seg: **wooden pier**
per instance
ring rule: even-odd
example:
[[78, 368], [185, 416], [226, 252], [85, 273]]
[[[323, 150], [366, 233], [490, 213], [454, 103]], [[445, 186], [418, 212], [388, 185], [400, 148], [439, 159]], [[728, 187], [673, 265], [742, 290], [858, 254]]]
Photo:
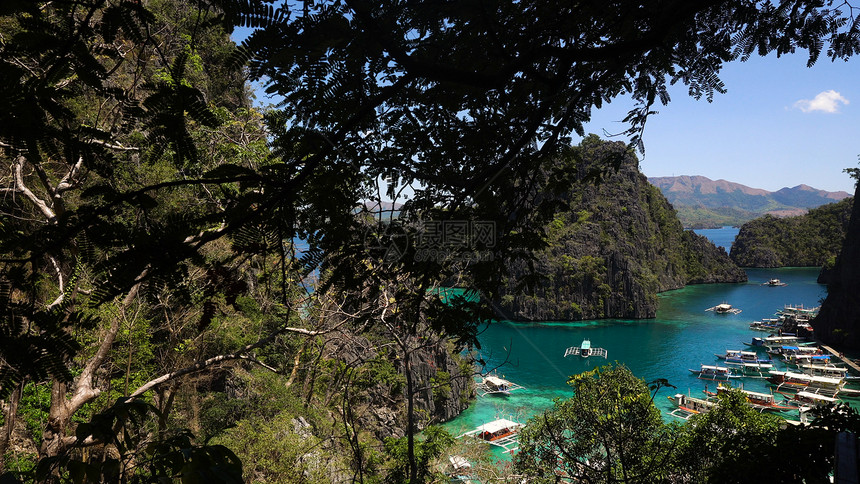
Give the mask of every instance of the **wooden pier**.
[[818, 343], [821, 348], [829, 352], [832, 356], [841, 360], [853, 370], [860, 375], [860, 366], [856, 363], [848, 358], [844, 357], [842, 353], [837, 351], [830, 347], [819, 342]]

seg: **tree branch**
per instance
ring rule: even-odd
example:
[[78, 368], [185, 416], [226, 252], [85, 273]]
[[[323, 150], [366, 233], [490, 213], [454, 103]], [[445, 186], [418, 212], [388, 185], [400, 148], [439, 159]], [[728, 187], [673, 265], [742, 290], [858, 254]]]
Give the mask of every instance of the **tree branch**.
[[21, 192], [40, 210], [50, 223], [55, 223], [56, 219], [56, 215], [52, 209], [48, 206], [46, 202], [41, 199], [37, 196], [25, 185], [22, 171], [25, 160], [23, 156], [17, 156], [15, 163], [15, 181], [17, 189]]

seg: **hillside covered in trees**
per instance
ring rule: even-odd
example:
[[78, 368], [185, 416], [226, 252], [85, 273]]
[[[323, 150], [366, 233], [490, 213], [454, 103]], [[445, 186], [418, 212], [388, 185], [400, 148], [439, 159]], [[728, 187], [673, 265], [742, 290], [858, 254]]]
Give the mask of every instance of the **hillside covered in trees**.
[[671, 177], [649, 177], [649, 181], [660, 189], [676, 210], [682, 223], [687, 228], [717, 228], [730, 225], [737, 226], [764, 215], [772, 215], [778, 217], [802, 215], [809, 209], [841, 200], [851, 195], [845, 192], [829, 192], [801, 184], [792, 188], [786, 187], [774, 192], [755, 188], [724, 180], [714, 180], [701, 176], [673, 176]]
[[674, 210], [661, 193], [638, 171], [638, 159], [630, 148], [621, 142], [607, 142], [592, 134], [562, 158], [552, 179], [568, 182], [568, 190], [560, 196], [563, 207], [547, 227], [547, 248], [537, 252], [533, 268], [524, 264], [511, 266], [511, 276], [503, 291], [499, 304], [505, 317], [516, 320], [573, 320], [611, 318], [654, 318], [657, 310], [657, 293], [682, 287], [687, 284], [746, 281], [746, 274], [731, 262], [724, 249], [717, 247], [705, 238], [683, 228]]
[[729, 225], [739, 226], [753, 219], [766, 215], [772, 215], [776, 217], [788, 217], [805, 214], [808, 209], [836, 202], [852, 195], [845, 192], [829, 192], [804, 185], [782, 188], [774, 192], [750, 187], [724, 180], [715, 180], [702, 176], [664, 176], [660, 177], [649, 177], [648, 181], [660, 189], [678, 213], [678, 217], [685, 228], [717, 228]]
[[826, 205], [810, 210], [807, 214], [793, 217], [779, 218], [768, 215], [746, 223], [741, 228], [730, 251], [731, 259], [740, 266], [769, 268], [782, 267], [832, 267], [845, 239], [852, 210], [853, 198], [850, 197], [839, 202]]

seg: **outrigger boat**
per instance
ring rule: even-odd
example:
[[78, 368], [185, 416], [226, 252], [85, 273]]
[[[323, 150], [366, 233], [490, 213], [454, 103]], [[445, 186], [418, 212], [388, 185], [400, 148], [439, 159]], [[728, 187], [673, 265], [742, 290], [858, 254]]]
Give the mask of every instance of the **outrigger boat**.
[[795, 395], [792, 401], [805, 406], [827, 406], [835, 404], [839, 401], [837, 398], [811, 392], [803, 391], [798, 391]]
[[780, 393], [789, 392], [795, 392], [806, 390], [812, 391], [816, 393], [829, 393], [829, 396], [835, 396], [838, 392], [843, 391], [844, 381], [842, 378], [835, 378], [819, 376], [813, 376], [800, 373], [781, 371], [771, 371], [770, 375], [767, 379], [771, 384], [776, 386], [775, 391]]
[[744, 376], [756, 377], [761, 378], [765, 378], [769, 376], [769, 372], [774, 369], [773, 364], [769, 363], [756, 363], [746, 362], [742, 364], [741, 369]]
[[820, 347], [808, 345], [803, 346], [799, 345], [782, 345], [778, 347], [770, 347], [767, 349], [767, 353], [787, 358], [793, 355], [822, 355], [823, 353]]
[[762, 347], [769, 349], [778, 346], [787, 344], [788, 345], [802, 346], [816, 344], [813, 342], [802, 342], [802, 339], [794, 335], [790, 335], [780, 336], [772, 335], [764, 338], [758, 337], [753, 337], [750, 343], [744, 342], [745, 345], [758, 348]]
[[[763, 393], [742, 389], [738, 389], [745, 394], [748, 403], [755, 409], [761, 411], [774, 411], [779, 412], [791, 410], [795, 410], [797, 407], [777, 403], [774, 395], [770, 393]], [[707, 389], [703, 390], [705, 394], [711, 397], [715, 397], [719, 394], [733, 389], [720, 383], [717, 388], [717, 392], [712, 392]]]
[[524, 425], [507, 419], [498, 419], [478, 427], [474, 430], [461, 434], [458, 438], [466, 436], [475, 437], [488, 444], [503, 448], [505, 452], [515, 452], [518, 448], [518, 433]]
[[764, 331], [771, 332], [775, 332], [781, 329], [783, 324], [782, 320], [776, 319], [763, 319], [761, 320], [752, 322], [749, 327], [754, 330]]
[[717, 402], [701, 399], [679, 393], [672, 396], [666, 397], [673, 402], [678, 407], [669, 414], [687, 421], [693, 415], [704, 413], [714, 408], [717, 404]]
[[732, 307], [732, 305], [724, 302], [713, 307], [706, 309], [706, 311], [712, 311], [716, 314], [738, 314], [743, 311], [737, 308]]
[[848, 374], [848, 369], [844, 367], [838, 366], [831, 364], [827, 365], [815, 364], [799, 364], [798, 368], [802, 373], [814, 376], [822, 376], [834, 378], [845, 378]]
[[802, 363], [798, 364], [798, 368], [802, 373], [814, 376], [822, 376], [834, 378], [842, 378], [849, 382], [858, 380], [860, 377], [848, 374], [848, 369], [830, 364], [823, 365], [819, 364], [806, 364]]
[[788, 355], [785, 359], [786, 364], [793, 366], [797, 366], [801, 364], [811, 365], [809, 364], [826, 365], [831, 363], [831, 355], [815, 354], [796, 354], [794, 355]]
[[572, 355], [578, 355], [584, 358], [588, 358], [590, 356], [601, 356], [606, 358], [608, 354], [607, 350], [603, 348], [593, 348], [589, 339], [584, 339], [582, 342], [580, 347], [570, 347], [566, 349], [564, 356], [565, 357]]
[[525, 388], [495, 375], [488, 375], [483, 377], [481, 383], [477, 384], [477, 390], [480, 396], [484, 396], [489, 394], [496, 395], [510, 395], [512, 391]]
[[761, 285], [773, 287], [787, 286], [787, 283], [784, 283], [780, 281], [781, 280], [775, 278], [771, 278], [766, 282], [761, 284]]
[[715, 381], [720, 380], [727, 380], [731, 378], [741, 378], [743, 375], [734, 374], [730, 368], [702, 364], [700, 370], [688, 369], [691, 373], [696, 374], [698, 378], [702, 379]]
[[728, 363], [770, 363], [773, 361], [769, 358], [759, 358], [757, 353], [754, 351], [726, 350], [726, 353], [722, 355], [714, 354], [718, 358], [724, 360]]
[[810, 308], [806, 308], [802, 305], [797, 306], [785, 305], [783, 308], [777, 311], [777, 315], [792, 316], [801, 320], [810, 320], [817, 316], [821, 306]]

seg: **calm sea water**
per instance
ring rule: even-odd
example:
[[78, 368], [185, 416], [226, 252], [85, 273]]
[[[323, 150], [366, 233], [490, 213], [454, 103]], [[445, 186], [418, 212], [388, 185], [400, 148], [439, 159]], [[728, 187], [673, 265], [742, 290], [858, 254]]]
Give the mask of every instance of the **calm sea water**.
[[718, 229], [697, 229], [693, 230], [696, 234], [703, 235], [710, 239], [713, 243], [719, 247], [723, 247], [728, 252], [730, 252], [732, 244], [739, 232], [740, 228], [729, 226], [725, 226]]
[[[477, 399], [464, 413], [444, 426], [456, 435], [498, 418], [513, 418], [521, 422], [552, 405], [554, 399], [571, 397], [572, 391], [566, 384], [567, 377], [609, 363], [625, 364], [637, 376], [648, 382], [663, 377], [678, 389], [662, 389], [654, 401], [667, 420], [675, 418], [667, 415], [673, 409], [667, 396], [680, 392], [702, 397], [706, 384], [713, 390], [716, 384], [696, 378], [688, 369], [698, 369], [701, 364], [718, 364], [715, 354], [731, 349], [749, 349], [742, 343], [767, 333], [749, 330], [749, 322], [774, 316], [775, 311], [787, 305], [818, 306], [825, 295], [825, 287], [816, 283], [818, 268], [784, 268], [780, 269], [747, 269], [748, 283], [697, 285], [661, 294], [657, 318], [652, 320], [609, 320], [578, 322], [529, 323], [498, 322], [490, 325], [480, 337], [482, 348], [478, 353], [486, 360], [488, 369], [498, 366], [497, 374], [526, 387], [508, 396], [489, 396]], [[586, 337], [596, 347], [607, 348], [608, 358], [563, 357], [566, 347], [579, 346]], [[742, 310], [738, 315], [715, 314], [705, 310], [725, 301]], [[745, 389], [767, 391], [765, 380], [743, 378]], [[789, 284], [782, 287], [761, 286], [773, 276]]]

